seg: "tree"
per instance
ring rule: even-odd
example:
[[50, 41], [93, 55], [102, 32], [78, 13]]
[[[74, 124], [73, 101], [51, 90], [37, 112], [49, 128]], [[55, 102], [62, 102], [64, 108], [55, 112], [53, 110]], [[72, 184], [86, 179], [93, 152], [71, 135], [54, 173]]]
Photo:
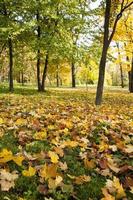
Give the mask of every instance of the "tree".
[[129, 3], [127, 3], [123, 0], [119, 2], [118, 0], [117, 4], [119, 5], [120, 3], [121, 7], [120, 10], [117, 14], [112, 27], [112, 32], [110, 33], [111, 14], [112, 15], [111, 9], [113, 6], [114, 2], [111, 0], [106, 0], [106, 4], [104, 20], [104, 31], [103, 44], [102, 53], [99, 66], [99, 75], [97, 88], [95, 104], [98, 105], [100, 105], [102, 102], [103, 91], [105, 75], [105, 71], [107, 55], [108, 49], [115, 33], [117, 26], [118, 22], [122, 16], [124, 11], [128, 9], [133, 3], [131, 0]]
[[121, 56], [119, 44], [117, 41], [116, 44], [118, 52], [118, 56], [120, 69], [121, 81], [121, 87], [124, 88], [124, 80], [123, 69], [122, 65]]

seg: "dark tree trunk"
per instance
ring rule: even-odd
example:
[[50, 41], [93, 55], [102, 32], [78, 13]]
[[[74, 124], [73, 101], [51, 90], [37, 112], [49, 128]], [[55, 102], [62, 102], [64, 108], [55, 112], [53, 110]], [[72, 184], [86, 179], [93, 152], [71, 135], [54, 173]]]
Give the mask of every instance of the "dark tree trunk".
[[[37, 54], [37, 79], [38, 91], [41, 91], [41, 87], [40, 72], [40, 66], [41, 62], [40, 53], [40, 47], [38, 47]], [[37, 30], [37, 34], [38, 44], [40, 42], [41, 34], [41, 28], [39, 24], [40, 18], [39, 12], [37, 9], [37, 15], [36, 16], [38, 24]]]
[[21, 76], [21, 81], [23, 87], [24, 85], [24, 73], [22, 69]]
[[105, 14], [104, 31], [104, 36], [103, 45], [102, 54], [99, 67], [99, 76], [97, 89], [96, 98], [95, 104], [98, 105], [100, 105], [102, 102], [103, 89], [104, 85], [105, 70], [106, 64], [107, 53], [109, 45], [109, 30], [110, 14], [111, 4], [111, 0], [106, 0], [106, 7]]
[[131, 90], [131, 71], [128, 71], [128, 77], [129, 85], [128, 83], [129, 89], [129, 93]]
[[74, 62], [72, 62], [71, 69], [72, 83], [72, 88], [75, 88], [76, 87], [76, 83], [75, 72], [75, 66]]
[[41, 92], [45, 91], [45, 83], [47, 74], [48, 64], [48, 56], [49, 58], [48, 54], [48, 52], [46, 55], [44, 69], [42, 79], [41, 91], [43, 91]]
[[116, 43], [118, 51], [118, 57], [120, 61], [119, 66], [120, 66], [120, 70], [121, 82], [121, 87], [124, 88], [124, 78], [122, 65], [121, 61], [121, 57], [119, 43]]
[[120, 68], [121, 80], [121, 87], [124, 88], [124, 81], [123, 70], [121, 62], [120, 64]]
[[8, 38], [9, 52], [9, 90], [11, 93], [14, 89], [13, 84], [13, 52], [12, 41], [11, 37]]
[[131, 70], [129, 73], [129, 89], [130, 93], [133, 93], [133, 57], [132, 57]]
[[56, 77], [56, 86], [59, 87], [59, 68], [57, 64]]
[[111, 34], [109, 36], [109, 28], [110, 20], [110, 16], [112, 1], [110, 0], [106, 0], [106, 6], [105, 13], [104, 32], [104, 36], [103, 45], [102, 54], [99, 67], [99, 76], [97, 90], [96, 99], [95, 104], [97, 105], [101, 105], [102, 101], [103, 90], [104, 84], [105, 71], [106, 63], [107, 52], [110, 44], [112, 40], [115, 33], [118, 22], [122, 16], [123, 12], [129, 8], [133, 3], [133, 1], [128, 3], [124, 6], [124, 1], [122, 1], [121, 6], [120, 12], [117, 15], [115, 19]]

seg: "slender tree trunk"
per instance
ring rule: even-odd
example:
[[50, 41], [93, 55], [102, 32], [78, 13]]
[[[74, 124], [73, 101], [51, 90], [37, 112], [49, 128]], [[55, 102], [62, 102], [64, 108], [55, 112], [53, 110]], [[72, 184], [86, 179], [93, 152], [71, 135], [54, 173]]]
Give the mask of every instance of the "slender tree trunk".
[[62, 78], [59, 77], [60, 82], [60, 86], [64, 85], [63, 84]]
[[106, 7], [105, 14], [104, 31], [104, 36], [103, 45], [102, 54], [99, 67], [99, 76], [97, 88], [96, 99], [95, 104], [97, 105], [101, 105], [102, 101], [103, 91], [104, 83], [105, 71], [106, 63], [107, 53], [109, 45], [109, 30], [110, 14], [111, 4], [111, 0], [106, 0]]
[[59, 68], [57, 64], [56, 77], [56, 86], [59, 87]]
[[128, 71], [128, 82], [129, 80], [128, 87], [130, 88], [128, 88], [130, 93], [131, 89], [131, 71]]
[[75, 72], [75, 65], [73, 61], [71, 65], [71, 69], [72, 83], [72, 88], [75, 88], [76, 87], [76, 83]]
[[[37, 69], [37, 79], [38, 91], [41, 91], [41, 87], [40, 72], [40, 66], [41, 62], [40, 53], [40, 47], [38, 47], [37, 54], [37, 67], [36, 65]], [[38, 44], [40, 42], [41, 34], [41, 28], [39, 24], [40, 18], [39, 12], [37, 9], [37, 15], [36, 16], [38, 24], [37, 30], [37, 34]]]
[[131, 70], [129, 73], [129, 89], [130, 93], [133, 93], [133, 55], [132, 57]]
[[120, 62], [120, 68], [121, 80], [121, 87], [124, 88], [124, 78], [122, 65]]
[[[133, 85], [132, 75], [133, 71], [132, 73], [133, 69], [133, 65], [132, 67], [133, 63], [131, 66], [131, 70], [129, 71], [128, 72], [129, 87], [129, 92], [133, 91], [132, 90], [132, 83]], [[129, 61], [129, 57], [127, 55], [126, 59], [128, 63]], [[128, 65], [128, 68], [130, 68], [130, 65]]]
[[24, 85], [24, 73], [22, 69], [21, 76], [21, 81], [23, 87]]
[[120, 69], [121, 83], [121, 87], [124, 88], [124, 78], [122, 65], [121, 61], [121, 57], [119, 44], [120, 43], [116, 43], [118, 51], [118, 56], [120, 63], [119, 62]]
[[13, 52], [12, 41], [11, 37], [8, 38], [9, 52], [9, 91], [12, 92], [13, 92], [14, 89], [13, 84]]
[[46, 55], [44, 69], [42, 79], [41, 91], [45, 91], [45, 83], [47, 74], [48, 64], [48, 57], [49, 59], [48, 52]]

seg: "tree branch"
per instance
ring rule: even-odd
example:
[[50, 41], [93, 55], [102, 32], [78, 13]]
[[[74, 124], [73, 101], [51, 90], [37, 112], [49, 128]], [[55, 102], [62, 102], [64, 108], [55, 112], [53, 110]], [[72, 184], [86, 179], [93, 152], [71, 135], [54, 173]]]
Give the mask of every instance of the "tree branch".
[[112, 32], [108, 40], [109, 44], [110, 44], [112, 40], [116, 30], [117, 24], [120, 19], [122, 16], [124, 11], [130, 7], [133, 3], [133, 1], [131, 2], [127, 5], [123, 7], [124, 0], [122, 3], [121, 10], [117, 15], [116, 19], [115, 20]]

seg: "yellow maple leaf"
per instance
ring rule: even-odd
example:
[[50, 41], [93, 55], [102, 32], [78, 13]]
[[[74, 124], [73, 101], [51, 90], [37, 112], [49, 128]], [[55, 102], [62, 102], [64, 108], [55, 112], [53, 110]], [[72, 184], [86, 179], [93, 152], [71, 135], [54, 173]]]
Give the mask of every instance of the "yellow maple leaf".
[[51, 159], [51, 162], [54, 163], [58, 163], [59, 158], [57, 154], [55, 152], [51, 151], [49, 151], [48, 154]]
[[119, 179], [116, 177], [114, 177], [113, 182], [113, 184], [117, 191], [117, 197], [116, 195], [117, 199], [120, 199], [126, 196], [125, 192], [123, 188], [122, 184], [120, 184]]
[[99, 152], [102, 152], [108, 149], [109, 147], [108, 143], [107, 145], [104, 141], [102, 141], [99, 146]]
[[79, 185], [84, 183], [89, 182], [91, 181], [91, 177], [90, 176], [82, 175], [81, 176], [75, 177], [75, 183]]
[[12, 152], [7, 150], [8, 149], [3, 149], [0, 153], [0, 163], [5, 163], [12, 160], [13, 156]]
[[22, 166], [22, 162], [24, 159], [25, 158], [21, 155], [15, 155], [17, 156], [13, 156], [13, 160], [17, 165]]
[[91, 160], [89, 161], [86, 157], [84, 160], [84, 164], [86, 168], [91, 169], [95, 168], [96, 165], [95, 164], [93, 160]]
[[54, 147], [54, 151], [61, 157], [65, 156], [64, 155], [64, 152], [62, 148], [58, 147]]
[[46, 130], [42, 130], [44, 131], [36, 132], [34, 135], [34, 139], [39, 140], [45, 140], [47, 138], [47, 134]]
[[20, 125], [25, 125], [27, 122], [27, 120], [22, 118], [20, 118], [16, 120], [15, 125], [22, 126]]
[[29, 165], [29, 169], [27, 170], [23, 170], [22, 172], [23, 176], [28, 176], [26, 177], [34, 176], [36, 172], [36, 169], [30, 166]]
[[68, 140], [64, 142], [63, 145], [64, 147], [68, 146], [69, 147], [77, 147], [78, 146], [78, 142], [76, 141], [74, 141]]
[[40, 171], [39, 175], [43, 178], [47, 179], [46, 180], [50, 178], [55, 178], [57, 175], [57, 166], [54, 164], [49, 165], [45, 164], [40, 170]]

